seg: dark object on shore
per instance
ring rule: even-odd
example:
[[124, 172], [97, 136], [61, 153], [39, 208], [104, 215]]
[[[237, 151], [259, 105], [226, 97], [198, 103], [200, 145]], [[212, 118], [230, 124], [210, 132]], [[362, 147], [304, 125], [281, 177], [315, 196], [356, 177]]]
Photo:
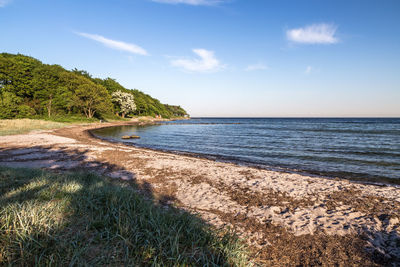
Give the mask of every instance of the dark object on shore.
[[128, 136], [130, 135], [125, 135], [120, 138], [125, 139], [140, 139], [140, 136], [134, 135]]

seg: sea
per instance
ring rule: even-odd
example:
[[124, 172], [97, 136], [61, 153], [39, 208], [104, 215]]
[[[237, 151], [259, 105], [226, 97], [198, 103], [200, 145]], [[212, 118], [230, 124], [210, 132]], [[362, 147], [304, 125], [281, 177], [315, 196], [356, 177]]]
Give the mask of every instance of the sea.
[[[292, 172], [336, 178], [344, 178], [363, 181], [379, 181], [400, 183], [400, 118], [193, 118], [189, 120], [170, 121], [148, 126], [121, 126], [99, 129], [92, 132], [95, 136], [113, 141], [119, 141], [136, 146], [207, 158], [278, 171]], [[125, 135], [138, 135], [141, 139], [120, 139]]]

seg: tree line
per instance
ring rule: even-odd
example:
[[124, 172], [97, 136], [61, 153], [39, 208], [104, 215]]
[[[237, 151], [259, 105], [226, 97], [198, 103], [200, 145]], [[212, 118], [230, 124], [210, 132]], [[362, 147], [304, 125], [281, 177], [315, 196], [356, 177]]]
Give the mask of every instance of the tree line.
[[75, 69], [69, 71], [58, 65], [47, 65], [34, 58], [20, 54], [0, 53], [0, 119], [25, 118], [52, 118], [60, 116], [69, 116], [76, 115], [88, 118], [103, 118], [117, 115], [121, 117], [138, 115], [145, 116], [161, 116], [165, 118], [178, 117], [188, 115], [182, 107], [178, 106], [163, 104], [158, 100], [136, 89], [127, 89], [112, 78], [101, 79], [92, 77], [87, 71]]

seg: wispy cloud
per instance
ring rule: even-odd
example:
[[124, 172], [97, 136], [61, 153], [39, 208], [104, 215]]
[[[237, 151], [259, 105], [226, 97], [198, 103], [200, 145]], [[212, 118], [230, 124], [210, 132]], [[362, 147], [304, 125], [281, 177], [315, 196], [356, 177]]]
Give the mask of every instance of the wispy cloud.
[[268, 66], [262, 63], [257, 63], [259, 64], [254, 64], [250, 65], [245, 68], [245, 71], [251, 71], [264, 70], [268, 69]]
[[310, 74], [313, 70], [312, 66], [307, 66], [305, 72], [303, 73], [307, 74]]
[[299, 43], [308, 44], [333, 44], [339, 41], [337, 37], [335, 36], [337, 28], [335, 25], [331, 24], [319, 23], [321, 24], [314, 24], [303, 27], [302, 28], [290, 29], [286, 31], [286, 35], [288, 40]]
[[3, 7], [10, 3], [12, 0], [0, 0], [0, 7]]
[[171, 64], [176, 67], [180, 67], [184, 69], [185, 70], [193, 72], [208, 72], [217, 71], [223, 69], [224, 67], [215, 56], [213, 51], [211, 51], [204, 49], [193, 49], [192, 51], [200, 58], [194, 59], [176, 59], [171, 61]]
[[138, 45], [124, 42], [110, 39], [104, 37], [100, 35], [94, 34], [85, 33], [79, 32], [75, 33], [81, 36], [98, 42], [110, 48], [114, 49], [128, 52], [133, 54], [144, 55], [148, 55], [147, 51]]
[[154, 2], [169, 4], [184, 4], [198, 6], [203, 5], [207, 5], [209, 6], [221, 4], [222, 3], [227, 1], [225, 0], [151, 0]]

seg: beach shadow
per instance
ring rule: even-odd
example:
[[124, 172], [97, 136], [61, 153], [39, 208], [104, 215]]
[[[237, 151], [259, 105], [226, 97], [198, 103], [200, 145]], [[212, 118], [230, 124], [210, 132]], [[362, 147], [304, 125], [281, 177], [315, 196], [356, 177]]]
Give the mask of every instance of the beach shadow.
[[[234, 235], [213, 232], [208, 224], [199, 217], [168, 204], [173, 200], [172, 196], [160, 194], [156, 196], [150, 182], [137, 183], [135, 174], [118, 165], [89, 159], [87, 150], [57, 148], [50, 146], [38, 146], [27, 149], [0, 149], [0, 209], [2, 213], [0, 239], [0, 264], [7, 264], [24, 266], [43, 265], [105, 265], [144, 266], [171, 265], [234, 266], [235, 256], [228, 251], [237, 245]], [[113, 178], [104, 176], [114, 174]], [[117, 178], [121, 173], [123, 180]]]

